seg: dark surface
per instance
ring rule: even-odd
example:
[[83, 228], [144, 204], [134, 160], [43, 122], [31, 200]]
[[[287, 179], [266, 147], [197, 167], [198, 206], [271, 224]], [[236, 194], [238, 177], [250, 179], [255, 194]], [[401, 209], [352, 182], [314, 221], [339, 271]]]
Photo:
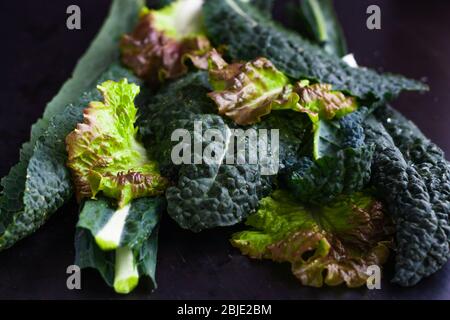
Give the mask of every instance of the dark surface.
[[[352, 290], [341, 287], [316, 289], [301, 287], [291, 274], [288, 265], [280, 265], [267, 261], [251, 261], [228, 244], [229, 235], [238, 228], [218, 229], [195, 234], [182, 230], [166, 216], [160, 229], [160, 241], [157, 271], [158, 288], [151, 296], [142, 284], [135, 293], [127, 296], [115, 295], [94, 271], [82, 271], [82, 290], [69, 291], [66, 287], [66, 267], [74, 262], [73, 239], [78, 210], [75, 201], [64, 206], [40, 231], [0, 254], [0, 298], [27, 299], [69, 298], [81, 299], [111, 298], [238, 299], [411, 299], [450, 299], [450, 265], [413, 288], [401, 288], [388, 284], [393, 270], [387, 268], [381, 290], [372, 291], [365, 289]], [[12, 165], [17, 163], [19, 146], [29, 138], [29, 128], [41, 114], [46, 103], [55, 95], [62, 84], [70, 75], [78, 58], [82, 55], [102, 23], [109, 4], [107, 0], [35, 1], [0, 1], [0, 24], [2, 47], [0, 51], [1, 71], [4, 75], [0, 88], [0, 176], [4, 176]], [[425, 94], [405, 94], [393, 104], [417, 124], [425, 133], [448, 153], [450, 152], [449, 126], [450, 114], [447, 109], [450, 104], [450, 43], [447, 38], [450, 33], [450, 1], [372, 0], [337, 0], [336, 6], [351, 48], [360, 64], [391, 72], [402, 73], [410, 77], [426, 80], [433, 90]], [[82, 11], [82, 31], [68, 31], [65, 27], [66, 9], [69, 4], [79, 4]], [[366, 9], [369, 4], [379, 4], [382, 10], [382, 31], [370, 31], [365, 28]]]

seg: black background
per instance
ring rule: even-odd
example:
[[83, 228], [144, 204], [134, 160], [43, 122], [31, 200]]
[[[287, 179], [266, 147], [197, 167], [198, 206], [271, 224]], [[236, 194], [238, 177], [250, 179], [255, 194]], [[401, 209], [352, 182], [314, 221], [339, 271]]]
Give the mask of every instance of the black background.
[[[41, 230], [4, 252], [0, 252], [0, 298], [6, 299], [49, 298], [92, 299], [96, 298], [248, 299], [450, 299], [450, 265], [413, 288], [400, 288], [389, 283], [393, 268], [388, 265], [381, 290], [347, 289], [343, 287], [318, 289], [302, 287], [291, 274], [289, 266], [268, 261], [251, 261], [228, 244], [229, 235], [240, 227], [218, 229], [195, 234], [181, 229], [167, 217], [162, 221], [157, 270], [158, 289], [151, 295], [145, 283], [129, 296], [119, 296], [106, 286], [95, 271], [87, 270], [82, 272], [82, 290], [69, 291], [66, 287], [66, 267], [73, 263], [74, 254], [73, 243], [74, 229], [77, 219], [77, 204], [72, 201], [59, 210]], [[70, 75], [77, 60], [87, 48], [105, 18], [110, 2], [106, 0], [69, 0], [35, 1], [0, 1], [0, 76], [0, 176], [6, 175], [10, 167], [18, 161], [18, 151], [22, 143], [28, 140], [30, 127], [41, 115], [44, 107]], [[443, 148], [446, 152], [450, 152], [449, 126], [450, 114], [447, 109], [450, 104], [450, 1], [372, 0], [336, 0], [336, 8], [348, 39], [349, 47], [360, 64], [426, 81], [432, 88], [427, 94], [403, 94], [393, 105], [418, 124], [425, 134]], [[66, 29], [66, 7], [71, 4], [80, 5], [82, 13], [82, 31], [70, 31]], [[382, 11], [382, 30], [372, 32], [366, 28], [366, 7], [371, 4], [378, 4]], [[284, 18], [279, 6], [275, 12], [277, 17]]]

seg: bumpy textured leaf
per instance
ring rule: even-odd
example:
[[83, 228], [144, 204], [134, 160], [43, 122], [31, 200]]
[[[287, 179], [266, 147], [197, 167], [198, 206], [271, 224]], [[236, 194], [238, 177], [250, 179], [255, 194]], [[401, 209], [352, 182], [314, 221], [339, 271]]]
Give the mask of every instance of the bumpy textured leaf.
[[68, 157], [67, 166], [72, 170], [78, 200], [88, 197], [94, 197], [100, 192], [107, 196], [118, 200], [119, 207], [123, 207], [133, 199], [162, 194], [167, 186], [167, 181], [159, 175], [156, 163], [148, 159], [144, 148], [136, 139], [137, 129], [135, 125], [137, 110], [134, 101], [140, 90], [136, 84], [129, 84], [127, 79], [123, 79], [118, 82], [109, 80], [98, 86], [98, 90], [102, 93], [104, 102], [90, 102], [84, 113], [83, 121], [66, 137], [66, 142]]
[[[65, 180], [65, 173], [57, 159], [61, 159], [60, 147], [63, 137], [58, 136], [58, 140], [50, 141], [60, 129], [56, 128], [62, 120], [64, 124], [66, 120], [64, 116], [57, 119], [51, 120], [65, 111], [68, 104], [72, 103], [77, 104], [84, 92], [90, 90], [97, 82], [98, 77], [118, 58], [117, 45], [117, 38], [135, 24], [137, 12], [143, 4], [143, 0], [115, 0], [112, 5], [108, 19], [86, 53], [79, 61], [74, 71], [71, 79], [66, 82], [59, 92], [47, 106], [43, 117], [33, 126], [30, 141], [24, 144], [21, 151], [20, 161], [2, 181], [3, 190], [0, 199], [0, 250], [10, 247], [17, 241], [33, 232], [44, 223], [45, 219], [61, 205], [61, 199], [66, 197], [71, 193], [64, 189], [67, 185], [67, 181], [58, 186], [60, 181]], [[67, 113], [68, 121], [72, 121], [75, 113], [71, 108]], [[58, 173], [50, 180], [50, 176], [46, 175], [47, 170]], [[51, 157], [52, 152], [47, 148], [51, 148], [55, 142], [55, 158]], [[57, 193], [56, 197], [45, 189], [48, 181], [48, 188]], [[29, 164], [32, 154], [36, 153], [30, 165]], [[42, 208], [36, 207], [43, 204]]]
[[362, 125], [365, 117], [366, 109], [364, 108], [359, 111], [348, 115], [341, 119], [330, 122], [323, 121], [319, 122], [319, 129], [316, 133], [316, 141], [313, 146], [321, 151], [314, 151], [321, 155], [314, 160], [309, 156], [297, 157], [296, 161], [282, 171], [281, 180], [301, 202], [321, 204], [333, 201], [335, 197], [343, 193], [347, 194], [359, 191], [369, 182], [371, 175], [371, 167], [374, 145], [364, 141], [365, 137]]
[[[1, 209], [1, 219], [4, 231], [0, 234], [0, 249], [6, 249], [19, 240], [33, 232], [45, 223], [49, 216], [57, 210], [72, 194], [72, 185], [69, 172], [65, 165], [67, 158], [64, 139], [83, 118], [83, 111], [90, 101], [101, 98], [95, 88], [90, 91], [84, 94], [73, 104], [67, 106], [65, 112], [54, 116], [51, 120], [46, 132], [38, 139], [33, 149], [29, 148], [29, 153], [22, 156], [29, 157], [28, 164], [22, 163], [14, 171], [14, 175], [3, 179], [2, 183], [4, 188], [0, 203]], [[103, 82], [107, 79], [118, 80], [124, 78], [139, 83], [138, 79], [133, 76], [128, 70], [113, 64], [108, 71], [103, 74], [99, 82]], [[21, 171], [19, 176], [17, 171]]]
[[380, 100], [391, 99], [403, 90], [425, 90], [426, 86], [418, 82], [406, 79], [402, 77], [390, 75], [381, 75], [371, 70], [351, 68], [337, 57], [327, 54], [320, 48], [312, 44], [298, 35], [285, 30], [262, 15], [249, 5], [235, 0], [210, 0], [205, 3], [204, 8], [205, 23], [210, 40], [216, 45], [226, 45], [230, 56], [237, 60], [251, 60], [261, 56], [267, 58], [280, 70], [288, 76], [294, 79], [309, 79], [318, 82], [331, 84], [335, 90], [344, 91], [362, 99], [371, 99], [375, 98]]
[[[217, 129], [224, 135], [232, 126], [215, 113], [214, 103], [206, 96], [210, 90], [207, 79], [207, 73], [199, 72], [187, 76], [168, 86], [159, 94], [153, 98], [152, 102], [140, 117], [139, 126], [148, 150], [155, 154], [156, 158], [161, 165], [161, 170], [164, 175], [170, 176], [173, 180], [178, 182], [167, 190], [166, 197], [168, 204], [168, 213], [183, 227], [196, 231], [217, 226], [231, 225], [240, 221], [256, 208], [259, 199], [270, 190], [269, 178], [261, 176], [259, 164], [228, 165], [224, 164], [183, 164], [176, 166], [171, 160], [171, 152], [174, 145], [179, 142], [171, 142], [171, 135], [174, 129], [185, 129], [193, 132], [195, 121], [202, 121], [202, 135], [205, 129]], [[203, 141], [202, 149], [208, 144]]]
[[[376, 147], [372, 168], [372, 183], [385, 203], [396, 225], [397, 254], [396, 259], [396, 273], [393, 281], [404, 286], [410, 286], [415, 284], [425, 277], [439, 270], [445, 263], [449, 256], [448, 233], [448, 224], [443, 217], [448, 209], [448, 187], [440, 188], [448, 183], [448, 176], [442, 175], [432, 176], [436, 168], [433, 162], [441, 158], [442, 154], [431, 154], [425, 157], [423, 153], [419, 158], [425, 160], [423, 164], [411, 162], [404, 156], [382, 124], [372, 118], [367, 124], [366, 133], [367, 141], [374, 143]], [[409, 139], [408, 134], [415, 131], [414, 127], [409, 127], [413, 130], [407, 130], [399, 136], [393, 132], [398, 140]], [[408, 122], [396, 121], [401, 126], [409, 126]], [[419, 144], [411, 145], [413, 149], [419, 145], [424, 148], [423, 139]], [[385, 121], [394, 121], [389, 116]], [[427, 158], [433, 161], [427, 164]], [[406, 154], [407, 149], [403, 148]]]
[[131, 68], [138, 76], [147, 80], [152, 84], [156, 84], [165, 80], [177, 78], [189, 71], [184, 61], [189, 58], [197, 68], [207, 68], [206, 54], [211, 47], [209, 42], [204, 33], [201, 12], [203, 0], [177, 0], [158, 10], [142, 9], [139, 22], [133, 32], [123, 36], [120, 45], [123, 63]]
[[[161, 213], [164, 209], [164, 200], [160, 198], [143, 198], [132, 201], [130, 213], [127, 217], [121, 239], [121, 247], [131, 248], [139, 271], [139, 276], [148, 276], [156, 288], [155, 276], [158, 233], [158, 225]], [[99, 271], [104, 280], [109, 286], [113, 286], [114, 282], [115, 268], [115, 251], [102, 251], [97, 245], [95, 241], [94, 236], [111, 217], [115, 211], [114, 207], [106, 199], [101, 199], [96, 201], [91, 200], [86, 202], [81, 213], [77, 228], [75, 243], [76, 255], [75, 264], [83, 268], [93, 268]]]
[[368, 277], [367, 268], [372, 265], [381, 266], [387, 259], [389, 251], [388, 246], [392, 229], [385, 217], [381, 203], [362, 193], [356, 193], [347, 197], [340, 197], [332, 205], [319, 207], [305, 207], [297, 202], [295, 198], [286, 191], [277, 190], [269, 197], [262, 199], [257, 213], [250, 216], [245, 223], [255, 230], [245, 231], [233, 235], [231, 243], [238, 248], [245, 254], [253, 258], [260, 258], [271, 259], [278, 262], [290, 262], [292, 266], [292, 272], [304, 285], [320, 287], [324, 284], [333, 286], [344, 283], [349, 287], [358, 287], [364, 285]]

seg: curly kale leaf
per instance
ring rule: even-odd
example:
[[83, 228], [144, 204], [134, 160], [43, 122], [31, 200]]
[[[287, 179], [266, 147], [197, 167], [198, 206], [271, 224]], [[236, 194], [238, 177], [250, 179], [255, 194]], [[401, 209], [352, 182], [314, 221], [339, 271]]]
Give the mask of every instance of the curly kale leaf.
[[[389, 211], [396, 225], [397, 250], [394, 282], [404, 286], [410, 286], [416, 284], [423, 278], [439, 270], [446, 262], [449, 256], [448, 231], [448, 217], [444, 217], [448, 209], [448, 187], [441, 189], [442, 183], [448, 184], [448, 176], [433, 176], [435, 164], [428, 162], [414, 164], [409, 158], [407, 150], [417, 147], [418, 145], [407, 146], [400, 144], [401, 149], [397, 147], [393, 139], [382, 124], [372, 117], [367, 123], [365, 127], [367, 142], [376, 144], [372, 167], [372, 182], [381, 198], [387, 205]], [[410, 129], [400, 135], [391, 129], [393, 135], [397, 140], [408, 139], [408, 133], [417, 131], [413, 126]], [[400, 126], [409, 126], [409, 122], [399, 121]], [[394, 120], [390, 117], [383, 122], [388, 122]], [[424, 147], [422, 139], [420, 144]], [[402, 150], [408, 156], [405, 157]], [[427, 159], [422, 155], [421, 159]]]
[[330, 55], [301, 37], [280, 27], [249, 5], [235, 0], [209, 0], [204, 5], [204, 15], [207, 32], [211, 41], [216, 45], [226, 45], [231, 58], [238, 60], [251, 60], [261, 56], [270, 60], [279, 69], [288, 76], [294, 79], [308, 79], [322, 83], [330, 83], [335, 90], [344, 91], [362, 99], [389, 100], [404, 90], [426, 90], [427, 88], [424, 84], [398, 76], [390, 75], [381, 75], [371, 70], [358, 68], [352, 68], [336, 56]]
[[[160, 164], [161, 172], [165, 175], [171, 177], [176, 185], [167, 189], [166, 196], [169, 215], [177, 221], [182, 227], [197, 231], [218, 226], [232, 225], [240, 221], [257, 208], [259, 199], [271, 191], [271, 179], [260, 175], [260, 164], [225, 164], [224, 162], [207, 164], [184, 164], [175, 165], [170, 158], [173, 148], [178, 142], [171, 141], [172, 132], [176, 129], [185, 129], [192, 133], [196, 122], [201, 124], [200, 136], [208, 129], [216, 129], [225, 136], [234, 126], [215, 114], [215, 104], [206, 96], [210, 90], [205, 71], [190, 74], [168, 86], [159, 94], [152, 98], [151, 103], [142, 112], [139, 125], [144, 143]], [[202, 142], [202, 151], [207, 146], [208, 142]], [[195, 153], [192, 153], [191, 163], [195, 160]], [[251, 146], [246, 142], [247, 152]]]
[[289, 262], [293, 273], [303, 285], [320, 287], [324, 284], [332, 286], [344, 283], [349, 287], [358, 287], [364, 285], [368, 277], [367, 268], [371, 265], [382, 265], [386, 260], [389, 252], [388, 247], [391, 239], [392, 229], [388, 219], [386, 219], [381, 203], [364, 193], [355, 193], [349, 196], [340, 196], [332, 204], [325, 206], [304, 206], [286, 190], [277, 190], [269, 197], [262, 199], [258, 211], [247, 219], [246, 223], [254, 229], [233, 234], [231, 243], [245, 254], [258, 259], [271, 259], [277, 262]]
[[161, 89], [160, 93], [152, 97], [149, 104], [145, 107], [140, 109], [137, 124], [145, 146], [150, 154], [150, 158], [157, 160], [162, 175], [177, 181], [179, 166], [175, 166], [171, 158], [172, 149], [177, 144], [171, 141], [171, 136], [174, 131], [178, 129], [184, 129], [192, 131], [195, 121], [203, 121], [207, 123], [208, 127], [213, 127], [218, 129], [227, 130], [221, 117], [215, 114], [214, 105], [207, 95], [209, 91], [208, 86], [207, 75], [204, 71], [203, 72], [190, 73], [184, 77]]
[[389, 106], [386, 106], [376, 111], [376, 117], [380, 121], [391, 136], [394, 142], [401, 152], [408, 164], [413, 166], [424, 182], [430, 197], [430, 202], [433, 210], [438, 220], [438, 229], [435, 236], [439, 238], [439, 247], [435, 253], [441, 256], [437, 264], [430, 261], [430, 274], [440, 267], [450, 256], [450, 227], [449, 223], [450, 207], [450, 165], [445, 158], [443, 151], [437, 146], [424, 136], [422, 132], [410, 121], [405, 118], [398, 112]]
[[314, 152], [321, 155], [315, 160], [308, 156], [303, 156], [281, 173], [281, 180], [299, 200], [305, 203], [328, 203], [341, 193], [349, 194], [360, 190], [369, 182], [371, 174], [371, 165], [374, 148], [373, 144], [366, 144], [364, 132], [362, 125], [366, 114], [366, 109], [365, 108], [348, 115], [341, 119], [329, 122], [320, 121], [313, 148], [320, 150]]

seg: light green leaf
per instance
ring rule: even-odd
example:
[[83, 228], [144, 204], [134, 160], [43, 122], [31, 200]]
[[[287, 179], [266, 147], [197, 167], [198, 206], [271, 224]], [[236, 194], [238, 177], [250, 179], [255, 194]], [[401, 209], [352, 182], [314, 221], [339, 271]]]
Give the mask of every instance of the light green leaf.
[[84, 112], [84, 121], [66, 137], [68, 157], [67, 166], [71, 169], [74, 179], [78, 200], [88, 197], [94, 198], [100, 192], [109, 197], [118, 200], [119, 207], [123, 207], [133, 199], [162, 194], [167, 184], [166, 180], [160, 176], [156, 163], [148, 159], [144, 148], [136, 139], [137, 129], [134, 125], [137, 111], [133, 101], [139, 92], [139, 87], [134, 84], [129, 84], [125, 78], [118, 82], [108, 81], [97, 87], [104, 97], [104, 102], [91, 102]]
[[219, 114], [229, 116], [234, 122], [240, 125], [247, 125], [259, 122], [262, 116], [269, 114], [272, 110], [291, 109], [297, 109], [298, 96], [292, 91], [293, 87], [290, 83], [290, 80], [282, 73], [276, 69], [270, 61], [264, 58], [259, 58], [251, 62], [227, 64], [215, 50], [210, 55], [209, 78], [214, 91], [208, 94], [214, 101], [218, 107]]
[[3, 188], [0, 198], [0, 251], [8, 248], [19, 240], [37, 230], [72, 194], [69, 176], [65, 164], [64, 138], [82, 117], [82, 108], [86, 107], [85, 100], [92, 93], [82, 94], [90, 91], [97, 82], [101, 74], [108, 74], [108, 79], [115, 79], [115, 75], [119, 74], [123, 76], [128, 73], [116, 66], [109, 67], [118, 57], [117, 47], [119, 36], [123, 33], [128, 31], [135, 22], [137, 13], [143, 4], [143, 0], [115, 0], [112, 5], [109, 16], [97, 37], [93, 42], [85, 55], [79, 61], [71, 79], [66, 82], [57, 95], [47, 106], [43, 118], [33, 126], [30, 141], [24, 144], [21, 151], [20, 161], [1, 182]]
[[254, 230], [240, 232], [233, 235], [231, 242], [245, 254], [253, 258], [260, 258], [271, 259], [278, 262], [287, 262], [291, 263], [293, 273], [303, 285], [320, 287], [324, 284], [332, 286], [344, 283], [349, 287], [358, 287], [364, 285], [368, 277], [367, 268], [371, 265], [381, 266], [387, 259], [389, 251], [388, 244], [391, 238], [392, 229], [384, 215], [381, 203], [362, 193], [357, 193], [339, 198], [331, 205], [320, 207], [306, 207], [296, 201], [287, 191], [277, 190], [271, 196], [261, 200], [259, 210], [248, 218], [246, 224], [254, 228]]

